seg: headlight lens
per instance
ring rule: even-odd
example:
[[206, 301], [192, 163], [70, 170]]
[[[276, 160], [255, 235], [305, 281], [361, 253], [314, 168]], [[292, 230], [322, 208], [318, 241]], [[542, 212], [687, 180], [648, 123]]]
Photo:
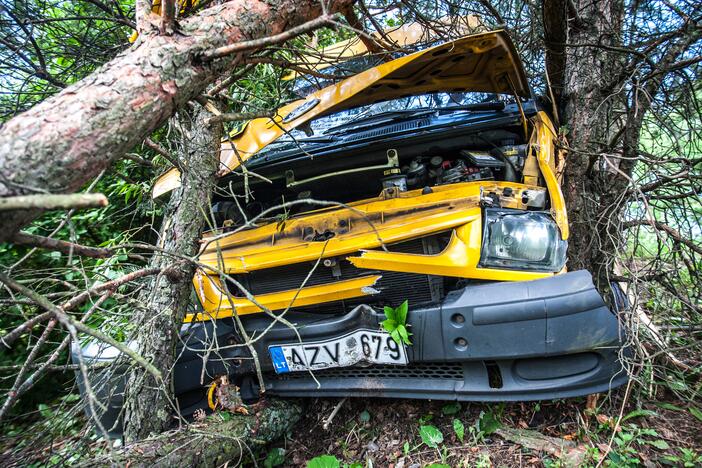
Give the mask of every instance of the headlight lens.
[[481, 266], [491, 267], [554, 272], [560, 271], [565, 264], [566, 258], [567, 242], [561, 239], [559, 229], [555, 222], [548, 213], [503, 209], [485, 209], [485, 217], [481, 258]]

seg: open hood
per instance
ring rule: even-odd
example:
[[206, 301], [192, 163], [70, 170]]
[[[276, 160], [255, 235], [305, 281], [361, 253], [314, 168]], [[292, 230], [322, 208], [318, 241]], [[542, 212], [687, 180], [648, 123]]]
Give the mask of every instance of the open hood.
[[[287, 132], [320, 116], [359, 106], [403, 96], [446, 91], [468, 91], [516, 95], [520, 97], [530, 97], [530, 91], [522, 64], [511, 41], [506, 33], [502, 30], [472, 35], [438, 45], [379, 65], [320, 90], [279, 109], [273, 118], [261, 118], [250, 121], [242, 132], [222, 143], [220, 176], [231, 172], [266, 146]], [[179, 171], [172, 169], [157, 180], [153, 190], [153, 198], [157, 197], [179, 186]]]

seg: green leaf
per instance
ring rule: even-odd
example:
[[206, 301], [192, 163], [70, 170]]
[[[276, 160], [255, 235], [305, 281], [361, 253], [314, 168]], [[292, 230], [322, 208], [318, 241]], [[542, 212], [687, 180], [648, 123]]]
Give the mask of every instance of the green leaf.
[[660, 450], [666, 450], [670, 448], [669, 444], [666, 441], [662, 440], [657, 440], [653, 441], [648, 441], [647, 444], [652, 446]]
[[622, 422], [623, 422], [629, 419], [640, 417], [656, 416], [658, 414], [654, 412], [654, 411], [642, 409], [638, 409], [630, 412], [622, 418]]
[[454, 419], [453, 422], [453, 428], [456, 435], [461, 442], [465, 441], [464, 440], [465, 428], [463, 422], [458, 419]]
[[329, 455], [322, 455], [312, 459], [307, 462], [307, 468], [339, 468], [340, 464], [339, 460], [335, 456]]
[[285, 450], [281, 448], [275, 448], [271, 449], [268, 453], [265, 459], [263, 464], [264, 468], [272, 468], [283, 464], [285, 460]]
[[684, 409], [680, 407], [670, 403], [664, 402], [656, 402], [655, 405], [661, 408], [670, 410], [675, 411], [683, 411]]
[[[404, 325], [398, 325], [397, 330], [398, 333], [403, 343], [407, 345], [412, 345], [411, 341], [409, 339], [410, 334], [408, 332]], [[402, 344], [400, 343], [398, 342], [398, 344]]]
[[405, 325], [406, 323], [407, 316], [408, 312], [408, 300], [405, 300], [396, 310], [396, 318], [397, 322], [401, 325]]
[[364, 423], [369, 422], [370, 418], [371, 418], [370, 413], [366, 410], [365, 410], [361, 412], [359, 416], [359, 420]]
[[397, 322], [393, 319], [387, 319], [383, 321], [382, 320], [381, 324], [386, 331], [390, 333], [391, 333], [396, 330], [398, 326]]
[[436, 448], [439, 444], [443, 442], [443, 435], [437, 427], [429, 425], [420, 426], [419, 433], [423, 443], [432, 448]]
[[44, 404], [45, 403], [41, 403], [38, 405], [38, 409], [42, 417], [46, 418], [46, 419], [50, 418], [53, 414], [53, 412], [48, 405]]
[[391, 332], [390, 333], [391, 338], [399, 345], [402, 345], [402, 339], [399, 331], [397, 328]]
[[489, 435], [493, 433], [501, 427], [501, 423], [497, 420], [492, 412], [481, 412], [478, 422], [478, 429], [486, 435]]
[[427, 467], [424, 468], [451, 468], [449, 465], [437, 463], [433, 463], [425, 466]]
[[454, 402], [444, 405], [442, 408], [442, 413], [445, 415], [453, 415], [459, 412], [461, 408], [461, 404], [458, 402]]
[[226, 411], [221, 411], [223, 412], [218, 413], [222, 421], [226, 422], [227, 421], [231, 420], [232, 416], [232, 414]]
[[410, 450], [410, 446], [409, 442], [405, 442], [403, 445], [403, 453], [406, 457], [409, 454]]
[[702, 411], [701, 411], [695, 407], [690, 407], [689, 410], [690, 413], [696, 418], [701, 421], [702, 421]]
[[396, 309], [393, 308], [385, 305], [384, 309], [384, 313], [387, 319], [394, 320], [392, 321], [397, 321], [397, 318]]

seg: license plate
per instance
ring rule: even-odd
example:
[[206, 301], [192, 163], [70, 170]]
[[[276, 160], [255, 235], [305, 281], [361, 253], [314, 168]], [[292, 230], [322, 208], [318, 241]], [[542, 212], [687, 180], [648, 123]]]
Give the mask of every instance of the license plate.
[[406, 365], [408, 361], [404, 345], [399, 345], [385, 332], [366, 330], [358, 330], [344, 336], [322, 341], [269, 346], [269, 352], [276, 373], [281, 373], [351, 366], [360, 362], [367, 362], [375, 364], [383, 364]]

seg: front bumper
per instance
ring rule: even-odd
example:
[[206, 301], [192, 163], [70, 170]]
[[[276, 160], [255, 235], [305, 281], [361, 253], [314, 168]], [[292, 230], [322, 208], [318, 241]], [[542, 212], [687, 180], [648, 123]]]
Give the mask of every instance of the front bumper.
[[[275, 323], [265, 335], [260, 334], [271, 325], [271, 318], [260, 314], [241, 317], [249, 336], [260, 337], [254, 345], [264, 372], [267, 394], [283, 396], [367, 396], [482, 401], [511, 401], [562, 398], [606, 391], [627, 382], [627, 375], [621, 364], [623, 334], [617, 318], [608, 308], [595, 288], [588, 272], [579, 271], [533, 281], [495, 283], [468, 287], [449, 293], [441, 304], [409, 310], [408, 318], [413, 344], [407, 348], [408, 366], [357, 366], [314, 371], [318, 383], [306, 372], [275, 375], [268, 351], [270, 345], [297, 342], [296, 332], [284, 325]], [[181, 351], [174, 372], [174, 386], [182, 411], [186, 415], [206, 405], [205, 388], [216, 376], [227, 374], [241, 386], [243, 398], [257, 396], [253, 363], [245, 346], [227, 346], [203, 359], [215, 336], [219, 345], [240, 342], [233, 320], [229, 319], [192, 323], [183, 327], [182, 338], [188, 347]], [[295, 324], [302, 341], [318, 341], [340, 336], [360, 328], [379, 329], [384, 314], [362, 304], [345, 315], [289, 314], [286, 318]], [[113, 392], [110, 401], [112, 408], [121, 408], [121, 394]], [[123, 377], [114, 375], [112, 389], [123, 387]]]

